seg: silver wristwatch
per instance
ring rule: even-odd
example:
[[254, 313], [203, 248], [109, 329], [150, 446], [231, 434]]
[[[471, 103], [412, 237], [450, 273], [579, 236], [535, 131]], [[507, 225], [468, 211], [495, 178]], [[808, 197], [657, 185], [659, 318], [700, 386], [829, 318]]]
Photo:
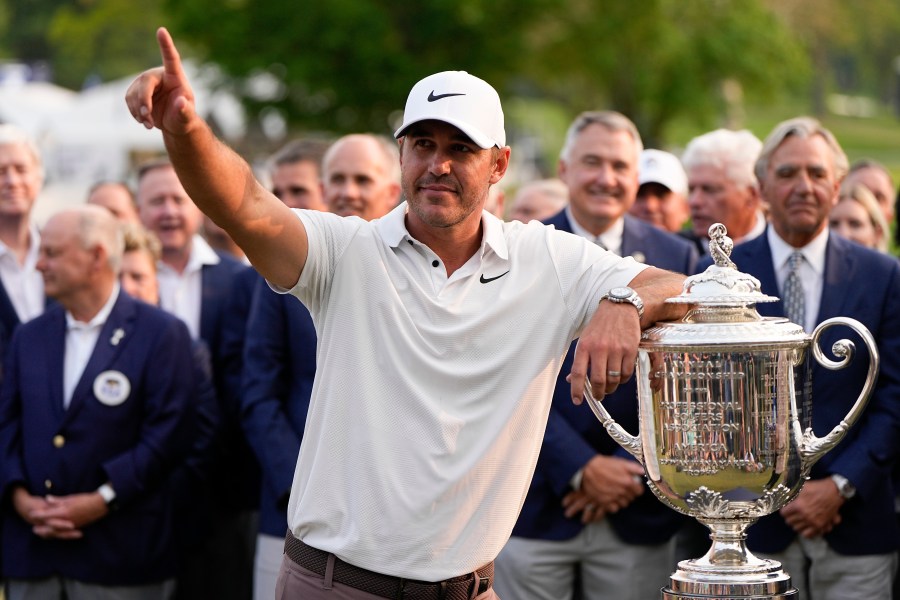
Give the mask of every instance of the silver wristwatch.
[[640, 297], [632, 288], [625, 286], [612, 288], [612, 289], [601, 297], [601, 301], [606, 299], [614, 303], [631, 303], [637, 310], [640, 319], [644, 313], [644, 304]]
[[835, 484], [841, 496], [845, 499], [850, 499], [854, 497], [856, 493], [856, 488], [851, 484], [847, 478], [839, 474], [832, 474], [831, 479]]
[[108, 506], [112, 506], [114, 504], [116, 497], [115, 491], [109, 483], [105, 483], [97, 488], [96, 492], [100, 494], [100, 495], [104, 501]]

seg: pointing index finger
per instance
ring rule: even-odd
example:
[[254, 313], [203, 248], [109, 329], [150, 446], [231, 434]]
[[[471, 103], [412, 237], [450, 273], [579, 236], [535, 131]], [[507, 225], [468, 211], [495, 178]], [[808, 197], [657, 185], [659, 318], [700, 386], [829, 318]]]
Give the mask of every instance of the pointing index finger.
[[157, 31], [157, 39], [161, 54], [165, 74], [174, 76], [180, 79], [185, 79], [179, 54], [172, 38], [166, 28], [160, 27]]

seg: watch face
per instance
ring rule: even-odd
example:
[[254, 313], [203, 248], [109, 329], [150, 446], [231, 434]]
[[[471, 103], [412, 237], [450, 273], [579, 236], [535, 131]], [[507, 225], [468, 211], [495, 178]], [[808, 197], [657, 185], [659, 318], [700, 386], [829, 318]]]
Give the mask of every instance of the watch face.
[[633, 290], [628, 287], [616, 287], [611, 289], [609, 293], [610, 297], [618, 299], [624, 299], [628, 298], [633, 294]]

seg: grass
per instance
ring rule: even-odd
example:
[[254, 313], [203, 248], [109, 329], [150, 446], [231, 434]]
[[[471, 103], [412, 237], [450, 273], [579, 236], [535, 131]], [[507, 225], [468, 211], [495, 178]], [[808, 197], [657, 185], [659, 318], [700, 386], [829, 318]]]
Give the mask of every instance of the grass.
[[[871, 117], [854, 117], [829, 114], [819, 117], [821, 122], [835, 135], [851, 162], [863, 158], [875, 159], [885, 165], [891, 172], [895, 182], [900, 182], [900, 118], [892, 114], [888, 107], [881, 106], [876, 115]], [[747, 107], [743, 126], [751, 131], [763, 140], [777, 123], [792, 117], [809, 114], [806, 104], [799, 102], [765, 106]], [[674, 148], [682, 148], [693, 137], [708, 131], [685, 121], [679, 121], [671, 124], [667, 131], [667, 136]]]

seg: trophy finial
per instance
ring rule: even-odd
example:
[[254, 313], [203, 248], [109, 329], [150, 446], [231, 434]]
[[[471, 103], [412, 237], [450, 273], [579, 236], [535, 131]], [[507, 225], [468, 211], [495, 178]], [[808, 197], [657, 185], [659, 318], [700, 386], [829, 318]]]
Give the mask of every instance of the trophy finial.
[[733, 249], [733, 240], [727, 236], [727, 228], [721, 223], [714, 223], [708, 230], [710, 240], [709, 245], [710, 254], [713, 259], [715, 264], [720, 267], [736, 269], [735, 263], [730, 259], [730, 255]]

